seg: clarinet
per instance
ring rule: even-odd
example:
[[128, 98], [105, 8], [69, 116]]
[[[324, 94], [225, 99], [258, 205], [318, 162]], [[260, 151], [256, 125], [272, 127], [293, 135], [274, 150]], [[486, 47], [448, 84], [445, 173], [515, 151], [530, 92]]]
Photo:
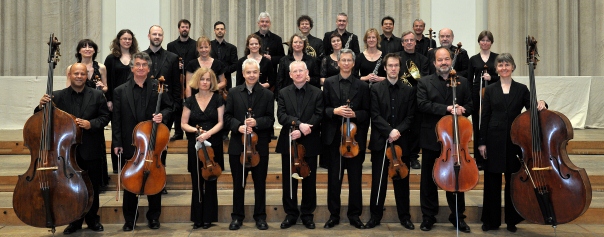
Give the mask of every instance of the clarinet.
[[352, 39], [354, 35], [352, 32], [348, 39], [346, 43], [344, 48], [349, 49], [349, 46]]

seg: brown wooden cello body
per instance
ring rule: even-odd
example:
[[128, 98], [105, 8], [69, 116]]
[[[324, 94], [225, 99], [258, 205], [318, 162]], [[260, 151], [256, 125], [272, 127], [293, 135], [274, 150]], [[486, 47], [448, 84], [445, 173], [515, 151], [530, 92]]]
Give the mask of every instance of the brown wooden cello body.
[[580, 216], [588, 209], [591, 202], [592, 194], [590, 182], [585, 170], [574, 165], [570, 160], [566, 151], [566, 146], [569, 140], [573, 138], [573, 128], [568, 118], [559, 112], [548, 110], [537, 111], [537, 103], [534, 73], [536, 42], [533, 37], [527, 37], [527, 58], [529, 62], [529, 70], [531, 101], [531, 106], [529, 110], [519, 115], [514, 121], [511, 128], [511, 139], [513, 143], [520, 146], [522, 150], [521, 166], [520, 170], [511, 176], [511, 196], [514, 206], [520, 215], [528, 221], [540, 224], [556, 225], [570, 222]]

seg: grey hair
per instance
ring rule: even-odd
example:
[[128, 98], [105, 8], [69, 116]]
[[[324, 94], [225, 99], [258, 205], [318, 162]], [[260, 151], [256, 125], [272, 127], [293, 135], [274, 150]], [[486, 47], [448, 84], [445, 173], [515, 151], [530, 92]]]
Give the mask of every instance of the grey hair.
[[292, 71], [292, 67], [298, 64], [302, 64], [303, 65], [305, 70], [308, 70], [306, 63], [302, 61], [292, 61], [294, 62], [290, 63], [289, 68], [290, 71]]
[[340, 59], [342, 54], [351, 54], [352, 56], [353, 62], [355, 62], [356, 56], [354, 52], [350, 49], [341, 49], [338, 54], [338, 58], [337, 56], [338, 62]]
[[337, 16], [341, 16], [348, 17], [346, 13], [342, 12], [341, 12], [337, 14]]
[[406, 36], [406, 35], [413, 34], [415, 37], [415, 33], [412, 31], [406, 31], [402, 33], [401, 38], [402, 41], [402, 38]]
[[414, 20], [412, 24], [412, 27], [414, 23], [417, 22], [422, 22], [425, 28], [425, 21], [420, 18], [418, 18]]
[[254, 59], [250, 58], [246, 59], [242, 64], [242, 72], [245, 71], [245, 67], [248, 65], [253, 65], [257, 67], [259, 71], [260, 69], [260, 67], [259, 62]]
[[513, 72], [516, 68], [516, 65], [512, 56], [510, 53], [502, 53], [498, 55], [495, 60], [495, 65], [506, 62], [512, 64], [513, 68]]
[[134, 67], [134, 63], [135, 59], [142, 59], [146, 61], [150, 66], [152, 63], [152, 61], [150, 57], [147, 53], [143, 52], [136, 52], [138, 53], [134, 53], [131, 57], [130, 63], [129, 64], [130, 68], [132, 68]]
[[[448, 29], [451, 31], [451, 36], [454, 37], [454, 33], [452, 29]], [[443, 29], [447, 29], [449, 28], [444, 28], [440, 30], [439, 29], [439, 34], [438, 35], [440, 39], [440, 33]]]
[[258, 21], [257, 19], [258, 23], [262, 18], [269, 18], [269, 22], [271, 19], [271, 17], [269, 13], [267, 12], [261, 12], [258, 17]]

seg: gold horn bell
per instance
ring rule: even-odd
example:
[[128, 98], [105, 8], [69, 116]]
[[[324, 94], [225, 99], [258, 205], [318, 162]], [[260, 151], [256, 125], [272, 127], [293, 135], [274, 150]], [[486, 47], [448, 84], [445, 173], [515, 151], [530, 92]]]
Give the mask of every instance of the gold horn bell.
[[409, 74], [416, 80], [419, 80], [421, 77], [419, 70], [414, 62], [410, 60], [407, 61], [407, 66]]

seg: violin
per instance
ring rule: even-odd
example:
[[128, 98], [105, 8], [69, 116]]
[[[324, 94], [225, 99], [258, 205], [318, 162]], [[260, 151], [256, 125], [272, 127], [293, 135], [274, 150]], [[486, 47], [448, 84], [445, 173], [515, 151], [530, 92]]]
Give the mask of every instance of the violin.
[[[247, 135], [247, 123], [244, 129], [246, 129], [246, 133], [242, 135], [242, 139], [244, 146], [244, 150], [242, 153], [240, 161], [246, 168], [254, 167], [257, 166], [260, 160], [260, 154], [256, 151], [256, 147], [258, 140], [258, 136], [254, 131]], [[250, 107], [246, 113], [246, 118], [252, 118], [252, 110]]]
[[[433, 170], [433, 178], [438, 187], [449, 192], [465, 192], [474, 188], [478, 184], [479, 175], [477, 165], [474, 159], [469, 152], [468, 145], [472, 137], [473, 128], [471, 123], [465, 116], [454, 113], [451, 115], [446, 115], [439, 120], [436, 125], [436, 129], [438, 141], [442, 144], [441, 154], [435, 162]], [[460, 83], [454, 69], [452, 69], [449, 76], [450, 83], [447, 85], [452, 88], [453, 102], [453, 111], [457, 110], [456, 88]]]
[[526, 39], [527, 49], [527, 63], [529, 67], [530, 93], [530, 109], [522, 113], [513, 121], [511, 129], [511, 141], [521, 147], [523, 157], [519, 157], [521, 166], [519, 170], [511, 175], [511, 198], [515, 208], [522, 217], [528, 221], [540, 224], [548, 224], [554, 226], [572, 221], [583, 214], [589, 208], [592, 197], [592, 191], [590, 182], [585, 170], [574, 165], [567, 155], [566, 146], [569, 140], [573, 138], [573, 128], [566, 116], [558, 112], [550, 110], [537, 111], [537, 103], [534, 70], [538, 60], [535, 55], [538, 55], [536, 47], [537, 41], [529, 35]]
[[[95, 86], [97, 82], [101, 81], [101, 77], [100, 79], [99, 75], [95, 75], [94, 79], [92, 80], [95, 84]], [[96, 86], [97, 91], [98, 90], [102, 90], [104, 88], [101, 86]]]
[[[345, 121], [343, 120], [341, 127], [342, 136], [341, 140], [340, 151], [341, 156], [347, 158], [352, 158], [356, 157], [359, 153], [359, 145], [355, 139], [357, 128], [356, 123], [350, 122], [350, 118], [346, 118]], [[350, 104], [350, 100], [348, 98], [346, 107], [351, 108]]]
[[186, 97], [186, 92], [185, 81], [186, 83], [185, 75], [186, 75], [184, 63], [185, 63], [183, 58], [181, 57], [178, 58], [180, 64], [183, 65], [181, 69], [180, 78], [179, 78], [181, 89], [181, 100], [183, 100], [184, 101]]
[[292, 177], [296, 179], [301, 179], [305, 178], [309, 176], [311, 171], [308, 165], [304, 160], [305, 154], [305, 150], [304, 146], [296, 141], [291, 139], [291, 133], [296, 130], [298, 130], [298, 126], [296, 126], [295, 121], [292, 121], [292, 125], [290, 128], [290, 161], [291, 167]]
[[409, 170], [406, 164], [401, 160], [402, 154], [402, 148], [398, 145], [393, 144], [395, 143], [389, 143], [389, 147], [385, 150], [385, 154], [389, 161], [388, 173], [389, 177], [393, 180], [398, 180], [406, 178], [408, 176]]
[[[219, 164], [214, 161], [214, 152], [211, 146], [206, 146], [205, 142], [197, 142], [200, 144], [197, 152], [197, 156], [198, 160], [202, 162], [203, 165], [200, 169], [202, 176], [205, 180], [211, 181], [215, 181], [222, 174], [222, 170]], [[196, 126], [197, 130], [196, 137], [200, 135], [204, 132], [201, 128], [202, 127]]]
[[[45, 104], [42, 110], [31, 116], [26, 122], [23, 129], [24, 144], [31, 152], [31, 162], [28, 169], [23, 175], [19, 175], [13, 194], [13, 208], [17, 217], [27, 225], [44, 228], [50, 228], [54, 235], [56, 226], [66, 225], [83, 217], [93, 204], [93, 192], [92, 185], [88, 176], [76, 163], [76, 145], [82, 142], [82, 131], [75, 122], [76, 117], [55, 107], [52, 101]], [[53, 84], [53, 72], [60, 55], [58, 39], [51, 33], [49, 41], [49, 52], [48, 59], [49, 67], [46, 93], [52, 100]]]
[[[128, 160], [124, 166], [120, 175], [124, 189], [135, 194], [142, 195], [155, 195], [162, 191], [166, 183], [166, 174], [165, 167], [161, 161], [161, 155], [163, 151], [167, 149], [170, 134], [167, 126], [162, 123], [157, 123], [151, 120], [138, 123], [133, 130], [133, 143], [136, 149], [132, 158]], [[157, 90], [158, 94], [158, 98], [156, 106], [155, 115], [160, 113], [161, 98], [164, 92], [164, 84], [165, 80], [162, 75], [158, 80]]]

